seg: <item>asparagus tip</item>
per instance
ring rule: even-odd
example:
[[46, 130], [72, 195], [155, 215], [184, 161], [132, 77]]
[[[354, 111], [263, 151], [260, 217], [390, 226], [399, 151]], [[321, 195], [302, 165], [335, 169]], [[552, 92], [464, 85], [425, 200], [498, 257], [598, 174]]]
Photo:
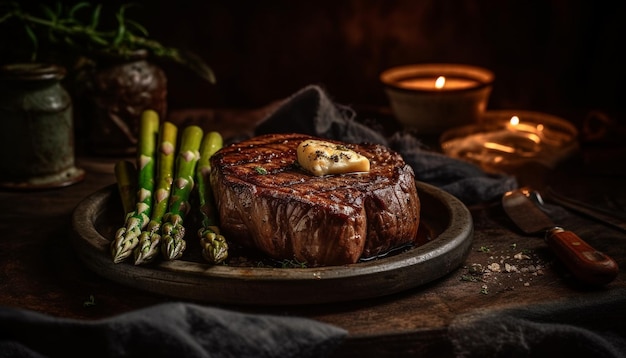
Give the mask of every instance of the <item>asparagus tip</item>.
[[139, 244], [134, 250], [134, 264], [137, 265], [145, 264], [154, 261], [158, 253], [161, 240], [161, 236], [155, 232], [151, 233], [147, 232], [143, 232], [140, 239]]
[[116, 234], [115, 238], [111, 244], [111, 252], [114, 263], [119, 263], [123, 261], [131, 255], [133, 250], [139, 242], [139, 238], [138, 240], [139, 233], [134, 229], [121, 228]]
[[183, 253], [186, 248], [186, 243], [185, 239], [173, 237], [168, 235], [163, 238], [162, 252], [163, 256], [166, 260], [175, 260], [181, 257]]
[[227, 259], [228, 255], [228, 244], [224, 236], [217, 233], [209, 229], [202, 233], [201, 234], [201, 239], [202, 255], [209, 263], [213, 264], [217, 264], [221, 263]]

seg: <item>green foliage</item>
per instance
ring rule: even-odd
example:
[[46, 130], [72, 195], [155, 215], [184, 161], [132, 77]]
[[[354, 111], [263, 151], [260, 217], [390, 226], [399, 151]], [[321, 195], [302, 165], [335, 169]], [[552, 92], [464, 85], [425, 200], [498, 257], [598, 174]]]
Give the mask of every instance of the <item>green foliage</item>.
[[[25, 35], [23, 40], [30, 42], [28, 61], [37, 61], [44, 43], [49, 47], [59, 50], [69, 50], [81, 56], [92, 58], [104, 55], [117, 58], [129, 58], [139, 51], [147, 51], [150, 55], [172, 61], [187, 67], [209, 82], [214, 83], [216, 79], [211, 69], [203, 60], [193, 53], [166, 46], [150, 38], [147, 28], [127, 16], [128, 10], [137, 5], [131, 4], [123, 4], [115, 11], [113, 19], [104, 19], [103, 4], [94, 5], [88, 2], [80, 2], [68, 7], [59, 1], [53, 7], [40, 3], [37, 11], [23, 8], [17, 0], [9, 1], [0, 1], [0, 26], [9, 29], [22, 30]], [[9, 38], [21, 39], [20, 35], [0, 29]], [[22, 44], [22, 48], [27, 44]]]

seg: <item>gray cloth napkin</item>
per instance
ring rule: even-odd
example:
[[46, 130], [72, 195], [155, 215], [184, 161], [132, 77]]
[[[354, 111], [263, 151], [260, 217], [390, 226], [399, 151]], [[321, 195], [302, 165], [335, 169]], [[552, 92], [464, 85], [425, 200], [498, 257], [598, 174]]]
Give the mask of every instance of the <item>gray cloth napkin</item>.
[[5, 307], [0, 309], [0, 357], [26, 357], [30, 358], [49, 357], [182, 357], [188, 358], [199, 357], [327, 357], [340, 344], [348, 333], [343, 329], [312, 320], [303, 318], [248, 314], [184, 303], [167, 303], [96, 321], [57, 318], [32, 311]]
[[617, 358], [626, 357], [626, 290], [622, 288], [574, 299], [569, 299], [547, 304], [515, 309], [485, 312], [476, 312], [458, 317], [451, 324], [448, 331], [457, 357], [467, 358], [476, 357], [572, 357]]
[[518, 186], [516, 179], [511, 176], [489, 175], [477, 166], [467, 162], [448, 157], [440, 153], [425, 149], [420, 140], [407, 133], [397, 132], [389, 138], [369, 127], [355, 120], [356, 113], [348, 106], [334, 103], [322, 87], [315, 85], [305, 87], [288, 98], [281, 104], [257, 126], [255, 134], [282, 133], [300, 133], [352, 143], [368, 142], [385, 145], [401, 154], [406, 162], [413, 168], [417, 180], [436, 186], [455, 196], [468, 205], [479, 204], [499, 198], [505, 192]]

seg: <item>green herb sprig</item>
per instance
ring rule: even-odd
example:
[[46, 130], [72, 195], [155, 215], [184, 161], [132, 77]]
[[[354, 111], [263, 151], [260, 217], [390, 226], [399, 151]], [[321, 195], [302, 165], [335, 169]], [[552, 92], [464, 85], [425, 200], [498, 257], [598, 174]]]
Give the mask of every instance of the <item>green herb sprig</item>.
[[178, 63], [190, 69], [204, 79], [215, 84], [215, 77], [211, 68], [196, 54], [165, 46], [159, 42], [149, 38], [148, 31], [144, 26], [128, 17], [126, 12], [135, 4], [122, 4], [114, 14], [115, 28], [104, 28], [102, 14], [103, 4], [94, 5], [88, 2], [81, 2], [68, 7], [63, 5], [60, 1], [53, 7], [40, 3], [40, 11], [36, 13], [27, 11], [16, 0], [0, 1], [0, 25], [8, 25], [13, 22], [21, 23], [31, 46], [29, 62], [37, 62], [42, 43], [47, 42], [51, 45], [71, 49], [89, 57], [98, 54], [112, 56], [120, 58], [129, 58], [138, 51], [143, 50], [154, 56]]
[[253, 169], [258, 173], [256, 174], [263, 175], [267, 175], [268, 173], [266, 169], [260, 166], [257, 166]]

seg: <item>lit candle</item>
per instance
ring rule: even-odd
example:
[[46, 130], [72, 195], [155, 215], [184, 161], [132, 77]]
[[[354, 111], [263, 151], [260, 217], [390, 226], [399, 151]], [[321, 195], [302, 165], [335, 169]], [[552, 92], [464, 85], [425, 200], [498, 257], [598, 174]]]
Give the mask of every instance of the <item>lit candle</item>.
[[491, 71], [483, 68], [467, 65], [442, 63], [444, 64], [415, 64], [393, 67], [381, 72], [380, 79], [385, 87], [394, 115], [400, 124], [405, 128], [413, 130], [424, 136], [438, 136], [447, 129], [462, 125], [478, 122], [484, 112], [491, 92], [494, 75]]
[[435, 90], [450, 89], [455, 90], [462, 89], [466, 89], [478, 86], [481, 84], [479, 81], [467, 78], [438, 76], [440, 77], [425, 77], [405, 79], [398, 82], [398, 86], [405, 89], [428, 90]]
[[513, 168], [529, 161], [537, 162], [546, 166], [551, 167], [570, 154], [577, 148], [577, 130], [575, 126], [561, 118], [538, 112], [518, 110], [514, 111], [506, 110], [486, 111], [479, 124], [455, 128], [445, 132], [441, 138], [441, 147], [444, 153], [453, 157], [465, 159], [480, 164], [485, 170], [499, 172]]
[[534, 125], [521, 122], [519, 116], [513, 115], [509, 121], [506, 126], [509, 131], [515, 132], [519, 132], [526, 135], [528, 139], [532, 140], [537, 143], [541, 142], [541, 138], [543, 137], [543, 132], [544, 128], [543, 124], [536, 124]]

